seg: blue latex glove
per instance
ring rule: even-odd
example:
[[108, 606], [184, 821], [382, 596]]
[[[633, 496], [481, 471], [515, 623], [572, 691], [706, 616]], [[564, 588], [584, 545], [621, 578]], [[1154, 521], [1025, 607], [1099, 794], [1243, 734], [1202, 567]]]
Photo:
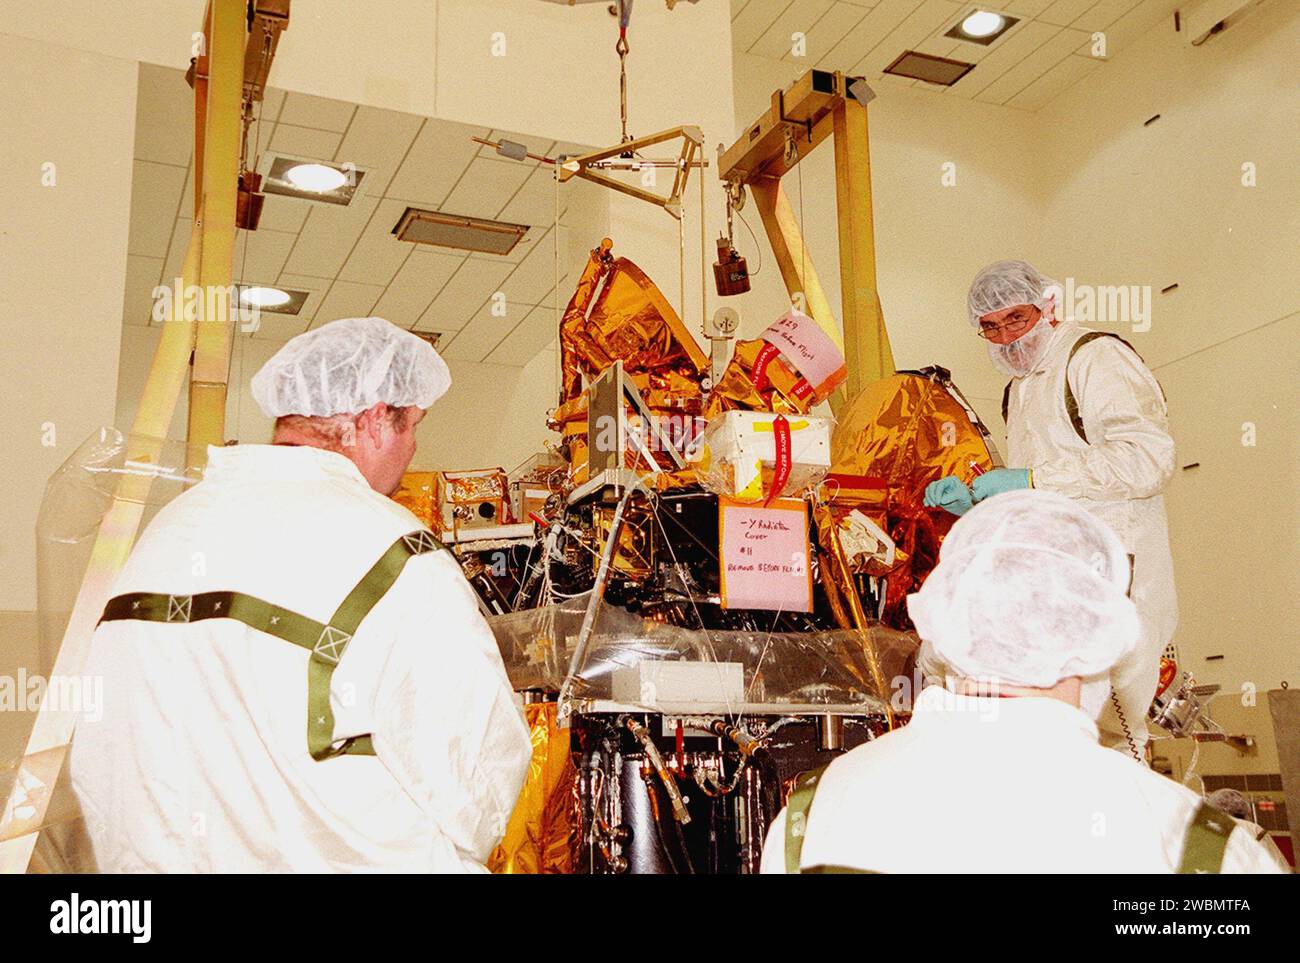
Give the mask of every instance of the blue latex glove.
[[974, 503], [970, 489], [956, 476], [948, 476], [930, 483], [926, 488], [923, 501], [925, 506], [942, 508], [955, 515], [959, 516], [970, 510]]
[[1028, 469], [994, 469], [975, 478], [971, 486], [971, 491], [974, 502], [978, 503], [997, 494], [1031, 487], [1030, 473]]

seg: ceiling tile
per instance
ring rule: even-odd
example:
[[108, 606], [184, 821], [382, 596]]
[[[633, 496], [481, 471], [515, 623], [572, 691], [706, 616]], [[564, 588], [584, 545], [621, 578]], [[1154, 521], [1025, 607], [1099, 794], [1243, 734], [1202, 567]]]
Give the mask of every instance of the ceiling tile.
[[305, 312], [293, 316], [264, 312], [259, 315], [255, 328], [249, 332], [249, 336], [255, 339], [275, 341], [286, 341], [305, 331], [310, 323], [310, 319], [304, 316]]
[[1056, 0], [1010, 0], [1002, 9], [1009, 14], [1020, 17], [1036, 17], [1053, 4]]
[[366, 226], [379, 202], [376, 197], [355, 196], [349, 205], [343, 206], [303, 201], [312, 208], [284, 268], [289, 273], [333, 278], [342, 267], [357, 240]]
[[400, 200], [385, 199], [380, 201], [374, 213], [339, 275], [342, 279], [360, 282], [387, 285], [409, 255], [412, 244], [398, 240], [391, 232], [409, 205]]
[[167, 246], [182, 197], [186, 170], [179, 167], [137, 160], [133, 166], [133, 178], [130, 211], [129, 253], [155, 257], [166, 257]]
[[259, 230], [273, 230], [294, 233], [300, 232], [310, 210], [320, 204], [305, 199], [289, 197], [283, 195], [267, 194], [265, 199], [259, 224]]
[[[341, 142], [341, 134], [278, 123], [269, 142], [271, 152], [304, 159], [329, 161], [333, 159]], [[269, 167], [269, 159], [264, 158], [261, 173], [265, 174]]]
[[486, 363], [511, 365], [521, 367], [529, 363], [540, 353], [547, 350], [557, 341], [557, 329], [554, 311], [548, 307], [542, 306], [533, 309], [518, 327], [514, 330], [495, 348], [484, 359]]
[[181, 275], [185, 254], [191, 238], [193, 222], [187, 218], [178, 218], [174, 223], [165, 261], [161, 281], [162, 285], [172, 284], [175, 278]]
[[517, 162], [479, 159], [473, 161], [455, 188], [444, 201], [439, 210], [449, 214], [494, 219], [509, 202], [528, 177], [530, 172], [528, 167]]
[[535, 306], [506, 302], [499, 305], [486, 305], [477, 312], [466, 326], [455, 332], [439, 346], [439, 351], [450, 360], [461, 360], [480, 362], [504, 339], [522, 324]]
[[388, 186], [387, 196], [402, 198], [425, 207], [437, 208], [452, 189], [478, 151], [479, 145], [470, 140], [471, 136], [487, 136], [489, 130], [441, 120], [427, 119], [404, 161]]
[[[1175, 10], [1182, 6], [1181, 0], [1146, 0], [1131, 11], [1105, 27], [1103, 31], [1106, 45], [1105, 57], [1101, 60], [1113, 58], [1116, 53], [1141, 36], [1160, 25], [1162, 21], [1172, 21], [1172, 16]], [[1171, 22], [1168, 29], [1172, 30]]]
[[1040, 21], [1058, 26], [1067, 26], [1083, 14], [1091, 7], [1097, 4], [1099, 0], [1056, 0], [1035, 17]]
[[839, 0], [813, 25], [806, 30], [806, 54], [804, 58], [794, 57], [788, 49], [782, 59], [799, 63], [816, 64], [858, 23], [863, 19], [868, 12], [866, 8]]
[[260, 229], [255, 232], [239, 231], [236, 240], [233, 262], [233, 276], [237, 282], [274, 284], [282, 271], [286, 260], [297, 238], [295, 234]]
[[366, 171], [360, 186], [364, 193], [382, 195], [386, 190], [398, 166], [410, 148], [421, 125], [421, 118], [413, 115], [363, 106], [358, 108], [356, 115], [334, 157], [336, 162], [352, 164]]
[[990, 52], [980, 59], [976, 67], [955, 84], [946, 89], [948, 94], [971, 99], [1029, 55], [1046, 41], [1060, 32], [1061, 27], [1030, 20], [1014, 25], [1009, 33], [992, 46]]
[[968, 6], [948, 0], [926, 0], [896, 27], [853, 68], [853, 72], [873, 77], [881, 73], [904, 51], [913, 49], [936, 31], [946, 31]]
[[186, 83], [182, 71], [140, 63], [135, 139], [135, 159], [186, 166], [193, 151], [193, 129], [194, 95]]
[[[544, 227], [554, 221], [555, 215], [557, 186], [552, 167], [538, 164], [511, 201], [499, 213], [497, 219], [513, 223], [518, 223]], [[561, 208], [565, 203], [565, 185], [558, 185]]]
[[259, 158], [270, 148], [276, 125], [275, 115], [269, 112], [264, 112], [260, 119], [255, 118], [250, 134], [250, 145], [256, 144], [255, 154]]
[[318, 278], [301, 275], [281, 274], [277, 284], [282, 288], [307, 292], [308, 296], [298, 315], [293, 317], [301, 318], [306, 324], [314, 319], [326, 292], [331, 286], [331, 279], [325, 278]]
[[462, 329], [469, 320], [499, 288], [512, 266], [508, 263], [467, 258], [415, 324], [416, 330], [433, 331], [449, 331]]
[[415, 248], [387, 287], [374, 309], [376, 314], [406, 328], [412, 327], [465, 259], [463, 255], [433, 252], [408, 243], [404, 247]]
[[1059, 32], [1013, 66], [977, 94], [976, 99], [986, 102], [1002, 104], [1006, 102], [1049, 71], [1053, 67], [1071, 55], [1088, 37], [1087, 33], [1069, 28], [1061, 28]]
[[1118, 20], [1140, 6], [1141, 0], [1096, 0], [1098, 1], [1077, 17], [1071, 24], [1074, 28], [1089, 31], [1098, 31], [1105, 30]]
[[273, 123], [277, 120], [285, 101], [287, 91], [272, 87], [265, 88], [262, 102], [255, 107], [255, 117], [259, 116], [266, 122]]
[[749, 53], [775, 59], [781, 59], [792, 52], [794, 40], [793, 35], [797, 32], [802, 33], [805, 47], [807, 43], [807, 30], [833, 7], [833, 0], [793, 0], [762, 35], [749, 47]]
[[1040, 109], [1055, 97], [1100, 65], [1101, 61], [1072, 53], [1019, 93], [1005, 102], [1007, 106], [1030, 110]]
[[285, 100], [279, 118], [281, 123], [327, 131], [342, 132], [346, 130], [356, 108], [351, 104], [345, 102], [323, 98], [296, 92], [289, 92]]
[[840, 42], [833, 46], [826, 56], [818, 61], [817, 66], [824, 69], [849, 72], [881, 41], [920, 6], [920, 0], [881, 0], [859, 23], [845, 34]]
[[377, 301], [383, 290], [383, 286], [336, 280], [329, 289], [316, 313], [312, 323], [313, 327], [342, 318], [370, 316]]
[[733, 49], [746, 51], [753, 45], [791, 3], [793, 0], [751, 0], [734, 17], [732, 24], [732, 39]]
[[[502, 284], [500, 288], [509, 300], [531, 305], [543, 303], [548, 293], [554, 289], [556, 281], [556, 265], [554, 247], [546, 238], [536, 246], [530, 256], [520, 263]], [[562, 282], [567, 272], [561, 263], [559, 274]]]
[[153, 289], [160, 284], [160, 277], [163, 265], [163, 259], [128, 254], [125, 281], [123, 312], [123, 323], [148, 326], [151, 321], [154, 302]]

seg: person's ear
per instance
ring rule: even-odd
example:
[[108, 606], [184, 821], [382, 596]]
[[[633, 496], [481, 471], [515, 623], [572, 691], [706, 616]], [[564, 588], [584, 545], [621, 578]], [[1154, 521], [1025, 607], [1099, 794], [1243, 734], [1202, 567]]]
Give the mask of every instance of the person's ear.
[[385, 419], [389, 417], [388, 412], [388, 406], [382, 402], [378, 402], [359, 416], [358, 432], [366, 436], [375, 449], [381, 448], [383, 441], [383, 430]]

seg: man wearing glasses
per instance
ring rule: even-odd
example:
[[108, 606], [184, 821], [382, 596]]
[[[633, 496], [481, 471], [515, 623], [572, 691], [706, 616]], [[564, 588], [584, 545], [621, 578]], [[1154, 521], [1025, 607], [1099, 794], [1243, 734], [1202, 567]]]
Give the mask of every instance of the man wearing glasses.
[[925, 504], [960, 515], [980, 501], [1006, 491], [1035, 488], [1066, 494], [1114, 528], [1133, 559], [1132, 596], [1143, 627], [1138, 648], [1112, 671], [1112, 705], [1100, 721], [1104, 741], [1140, 757], [1148, 738], [1145, 718], [1157, 686], [1160, 658], [1177, 625], [1177, 602], [1162, 493], [1174, 473], [1175, 457], [1163, 391], [1134, 349], [1115, 334], [1089, 330], [1056, 315], [1062, 287], [1024, 261], [996, 261], [975, 277], [968, 296], [969, 319], [986, 342], [992, 364], [1011, 378], [1004, 392], [1002, 408], [1008, 430], [1008, 467], [977, 476], [969, 487], [952, 475], [935, 481], [926, 489]]

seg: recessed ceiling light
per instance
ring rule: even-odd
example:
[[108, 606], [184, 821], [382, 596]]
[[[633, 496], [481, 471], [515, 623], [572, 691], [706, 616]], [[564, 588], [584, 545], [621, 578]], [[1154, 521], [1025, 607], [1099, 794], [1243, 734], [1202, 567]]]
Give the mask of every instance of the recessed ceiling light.
[[947, 31], [945, 36], [985, 45], [991, 44], [1005, 33], [1015, 24], [1019, 22], [1018, 18], [991, 11], [976, 9]]
[[264, 172], [264, 193], [299, 198], [317, 202], [345, 205], [349, 204], [360, 187], [365, 171], [349, 163], [335, 163], [269, 154], [260, 166]]
[[1002, 15], [987, 11], [976, 11], [964, 19], [961, 24], [961, 28], [967, 35], [977, 38], [987, 37], [999, 31], [1004, 26], [1005, 20]]
[[243, 288], [240, 298], [243, 303], [261, 308], [277, 307], [288, 303], [291, 299], [291, 295], [287, 292], [277, 288], [262, 286]]
[[290, 289], [283, 289], [268, 285], [239, 286], [239, 301], [245, 310], [252, 309], [272, 314], [297, 315], [302, 311], [310, 292]]
[[290, 168], [284, 173], [288, 180], [302, 190], [322, 193], [334, 190], [347, 182], [347, 175], [341, 170], [316, 163], [303, 163]]

